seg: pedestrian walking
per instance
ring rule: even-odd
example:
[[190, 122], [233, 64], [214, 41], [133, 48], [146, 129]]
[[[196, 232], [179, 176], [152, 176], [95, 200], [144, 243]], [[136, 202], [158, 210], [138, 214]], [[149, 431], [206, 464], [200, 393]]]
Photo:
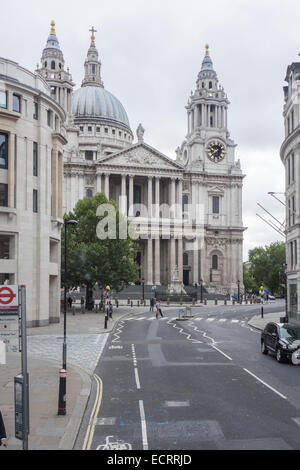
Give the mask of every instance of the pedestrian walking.
[[159, 303], [157, 303], [156, 306], [156, 319], [158, 319], [159, 315], [162, 317], [163, 317], [162, 311]]
[[112, 315], [113, 311], [112, 303], [110, 302], [109, 301], [108, 310], [108, 314], [110, 319], [112, 319]]
[[7, 447], [7, 437], [4, 423], [1, 411], [0, 412], [0, 445], [4, 445], [2, 446]]
[[154, 311], [155, 299], [152, 297], [150, 301], [150, 312], [153, 312]]
[[70, 309], [72, 308], [72, 304], [73, 300], [71, 296], [69, 296], [68, 301], [68, 302]]
[[81, 312], [84, 313], [84, 306], [85, 300], [83, 296], [81, 298], [81, 302], [80, 300], [81, 304]]

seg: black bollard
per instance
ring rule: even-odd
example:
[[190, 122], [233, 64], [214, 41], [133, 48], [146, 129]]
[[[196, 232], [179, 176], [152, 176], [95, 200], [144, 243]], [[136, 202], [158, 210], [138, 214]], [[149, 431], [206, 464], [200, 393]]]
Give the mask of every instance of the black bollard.
[[107, 313], [104, 318], [104, 329], [107, 329], [107, 324], [108, 318]]
[[262, 319], [264, 315], [263, 311], [263, 307], [261, 307], [261, 317]]
[[59, 381], [59, 392], [58, 411], [58, 415], [66, 415], [66, 380], [67, 372], [64, 368], [59, 371], [60, 376]]

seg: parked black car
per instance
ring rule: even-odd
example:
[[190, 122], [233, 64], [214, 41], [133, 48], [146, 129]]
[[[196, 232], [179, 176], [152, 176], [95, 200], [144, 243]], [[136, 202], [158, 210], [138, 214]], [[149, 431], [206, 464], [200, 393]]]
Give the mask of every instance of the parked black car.
[[[299, 360], [300, 358], [300, 328], [298, 328], [293, 325], [286, 323], [279, 323], [269, 322], [265, 327], [265, 328], [261, 334], [261, 352], [266, 355], [269, 352], [275, 355], [278, 362], [285, 360], [292, 361], [292, 354], [299, 348]], [[294, 342], [298, 339], [297, 343]]]

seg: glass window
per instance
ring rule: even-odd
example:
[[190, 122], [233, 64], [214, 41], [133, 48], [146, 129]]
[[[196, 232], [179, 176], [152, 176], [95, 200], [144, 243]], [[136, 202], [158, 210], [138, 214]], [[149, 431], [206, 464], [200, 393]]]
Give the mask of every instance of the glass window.
[[19, 95], [13, 94], [13, 111], [16, 112], [20, 113], [21, 111], [21, 97]]
[[50, 128], [52, 125], [52, 112], [53, 111], [49, 110], [47, 112], [47, 124]]
[[213, 204], [213, 212], [214, 214], [218, 214], [219, 212], [219, 197], [217, 196], [213, 196], [212, 200]]
[[93, 195], [93, 191], [91, 189], [87, 189], [86, 192], [86, 197], [92, 197]]
[[38, 212], [38, 191], [34, 189], [33, 192], [33, 212]]
[[38, 176], [38, 146], [37, 142], [33, 142], [33, 176]]
[[11, 259], [13, 253], [10, 253], [11, 250], [10, 249], [11, 240], [12, 236], [6, 235], [0, 235], [0, 259]]
[[8, 207], [8, 185], [6, 184], [0, 183], [0, 206], [4, 207]]
[[90, 126], [88, 126], [88, 132], [92, 132], [92, 127]]
[[0, 90], [0, 106], [1, 108], [5, 108], [6, 110], [7, 106], [7, 92], [5, 91]]
[[55, 70], [55, 62], [53, 59], [51, 62], [51, 69], [54, 70]]
[[84, 131], [84, 127], [82, 126], [80, 126], [80, 132], [83, 132]]
[[188, 253], [184, 253], [183, 256], [183, 265], [186, 266], [188, 265]]
[[218, 269], [218, 257], [217, 255], [213, 255], [212, 258], [212, 269]]
[[34, 102], [33, 107], [33, 118], [37, 120], [38, 120], [38, 103], [36, 102]]
[[108, 133], [108, 128], [105, 128], [105, 133]]
[[96, 127], [96, 132], [100, 132], [100, 127]]
[[188, 197], [187, 195], [183, 195], [182, 200], [182, 210], [184, 211], [188, 211]]
[[93, 151], [85, 151], [85, 159], [91, 161], [93, 160]]
[[8, 167], [8, 138], [7, 134], [1, 133], [0, 134], [0, 168], [5, 169], [9, 168]]

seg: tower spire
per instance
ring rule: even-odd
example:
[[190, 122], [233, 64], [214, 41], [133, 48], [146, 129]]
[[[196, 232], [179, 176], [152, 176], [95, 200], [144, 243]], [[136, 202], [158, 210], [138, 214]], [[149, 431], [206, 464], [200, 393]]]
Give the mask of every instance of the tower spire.
[[94, 33], [98, 31], [94, 29], [94, 26], [92, 26], [92, 27], [89, 31], [92, 33], [91, 38], [91, 47], [95, 47], [95, 37]]
[[207, 43], [205, 46], [206, 52], [205, 53], [205, 57], [209, 57], [209, 46]]
[[51, 22], [51, 27], [50, 34], [52, 35], [56, 35], [55, 26], [55, 22], [53, 19]]

